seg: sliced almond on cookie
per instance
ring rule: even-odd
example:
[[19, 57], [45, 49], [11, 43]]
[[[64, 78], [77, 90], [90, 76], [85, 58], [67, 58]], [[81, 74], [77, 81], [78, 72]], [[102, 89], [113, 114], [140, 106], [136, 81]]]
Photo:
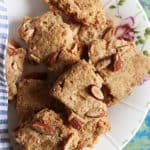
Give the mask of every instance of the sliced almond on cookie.
[[122, 62], [120, 57], [119, 54], [115, 54], [114, 57], [113, 71], [119, 71], [120, 70], [122, 66]]
[[72, 138], [73, 138], [73, 134], [71, 132], [70, 134], [66, 136], [63, 140], [62, 145], [62, 150], [68, 150], [71, 144]]
[[78, 129], [76, 130], [80, 130], [82, 128], [83, 124], [82, 123], [78, 118], [74, 117], [75, 118], [70, 119], [70, 121], [69, 121], [73, 128]]
[[32, 128], [39, 132], [45, 134], [52, 135], [56, 132], [55, 131], [54, 127], [51, 126], [45, 123], [37, 122], [35, 122], [32, 124]]
[[93, 109], [87, 112], [86, 115], [87, 117], [92, 118], [100, 118], [105, 116], [106, 114], [106, 112], [101, 108], [102, 109], [96, 108], [94, 109]]
[[111, 41], [115, 32], [114, 28], [112, 27], [110, 27], [106, 29], [104, 33], [102, 38], [107, 41]]
[[90, 87], [90, 91], [92, 95], [93, 96], [98, 100], [103, 100], [104, 98], [104, 96], [100, 88], [101, 87], [99, 87], [95, 85], [91, 85]]
[[56, 52], [51, 53], [49, 57], [48, 56], [48, 60], [47, 63], [50, 68], [57, 60], [59, 56], [60, 52], [61, 51], [58, 51]]
[[98, 62], [96, 66], [96, 70], [98, 71], [102, 71], [101, 70], [108, 67], [111, 63], [111, 59], [109, 57], [108, 59], [104, 59], [104, 60]]
[[85, 124], [85, 120], [83, 119], [79, 116], [73, 112], [72, 113], [69, 118], [69, 121], [73, 128], [74, 128], [78, 130], [80, 130], [83, 126]]

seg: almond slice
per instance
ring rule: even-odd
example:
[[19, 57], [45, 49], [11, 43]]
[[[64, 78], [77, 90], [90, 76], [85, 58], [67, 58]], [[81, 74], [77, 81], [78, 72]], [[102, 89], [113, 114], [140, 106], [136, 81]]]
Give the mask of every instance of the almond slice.
[[120, 70], [122, 66], [122, 62], [120, 57], [119, 54], [115, 54], [114, 57], [113, 71], [119, 71]]
[[115, 32], [115, 29], [112, 27], [108, 27], [105, 31], [102, 38], [107, 41], [111, 41]]
[[80, 130], [82, 128], [83, 124], [78, 118], [74, 117], [69, 120], [71, 121], [69, 121], [73, 128], [78, 129], [76, 130]]
[[8, 54], [11, 56], [15, 56], [17, 53], [15, 48], [8, 48]]
[[62, 146], [62, 150], [68, 150], [71, 144], [72, 139], [73, 137], [73, 133], [71, 133], [63, 139]]
[[50, 68], [57, 60], [59, 56], [60, 52], [61, 51], [58, 51], [56, 52], [51, 53], [49, 57], [48, 56], [48, 60], [47, 63]]
[[104, 98], [104, 96], [101, 90], [98, 86], [94, 85], [91, 85], [90, 87], [90, 91], [93, 96], [98, 100], [103, 100]]
[[100, 118], [105, 116], [106, 114], [106, 113], [102, 108], [98, 109], [100, 108], [96, 108], [94, 109], [93, 109], [87, 112], [86, 115], [87, 117], [92, 118]]
[[108, 67], [111, 63], [111, 59], [109, 57], [108, 59], [104, 59], [104, 60], [98, 62], [96, 66], [97, 71], [99, 72], [103, 69]]
[[39, 122], [35, 122], [32, 124], [32, 128], [39, 132], [45, 134], [52, 135], [56, 132], [55, 131], [54, 127], [51, 126], [47, 124]]

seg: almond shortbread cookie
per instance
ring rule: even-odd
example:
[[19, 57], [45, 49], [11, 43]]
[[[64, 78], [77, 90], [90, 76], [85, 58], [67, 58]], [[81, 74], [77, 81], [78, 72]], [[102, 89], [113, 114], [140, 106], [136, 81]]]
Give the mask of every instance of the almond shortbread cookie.
[[[109, 128], [109, 123], [107, 117], [107, 109], [106, 105], [102, 102], [104, 98], [101, 88], [103, 83], [103, 79], [97, 74], [94, 72], [94, 68], [91, 65], [84, 61], [80, 61], [74, 65], [66, 72], [58, 78], [58, 79], [52, 88], [50, 93], [54, 97], [60, 101], [69, 109], [70, 113], [68, 120], [73, 127], [80, 132], [79, 133], [79, 134], [81, 138], [80, 142], [79, 147], [90, 146], [94, 144], [96, 140], [99, 136], [102, 131], [106, 132]], [[101, 126], [100, 122], [102, 122], [106, 125]], [[105, 115], [105, 119], [103, 118]]]
[[47, 82], [48, 81], [38, 80], [31, 79], [27, 80], [25, 79], [19, 83], [18, 88], [18, 93], [17, 97], [16, 108], [17, 112], [21, 119], [22, 118], [27, 118], [36, 112], [37, 112], [46, 107], [48, 107], [50, 106], [50, 102], [49, 102], [51, 98], [50, 99], [49, 92], [49, 86]]
[[98, 24], [102, 26], [106, 23], [106, 20], [104, 12], [102, 8], [102, 4], [101, 4], [100, 0], [87, 0], [89, 1], [83, 0], [50, 0], [43, 0], [49, 5], [50, 9], [52, 4], [56, 9], [59, 9], [68, 16], [75, 19], [76, 21], [88, 26], [90, 25], [94, 25], [94, 26]]
[[53, 52], [59, 51], [62, 47], [70, 49], [73, 46], [75, 34], [74, 30], [71, 30], [71, 26], [63, 22], [62, 17], [57, 14], [53, 12], [47, 12], [41, 16], [35, 17], [34, 18], [26, 17], [23, 20], [22, 24], [19, 29], [19, 33], [21, 38], [29, 45], [29, 50], [28, 54], [30, 59], [36, 61], [34, 62], [40, 63], [46, 61], [48, 56]]
[[[103, 83], [103, 79], [97, 74], [95, 74], [94, 69], [91, 65], [84, 61], [81, 61], [71, 67], [69, 70], [59, 77], [58, 79], [52, 88], [51, 91], [52, 96], [53, 96], [58, 99], [63, 103], [69, 108], [77, 113], [79, 116], [84, 117], [87, 115], [85, 114], [89, 112], [88, 111], [98, 107], [101, 102], [101, 101], [104, 98], [102, 92], [101, 93], [101, 88]], [[94, 95], [92, 91], [93, 89], [93, 87], [97, 87], [98, 90], [99, 88], [98, 94], [100, 95], [96, 96], [97, 93]]]
[[150, 70], [150, 59], [145, 56], [140, 52], [138, 52], [136, 47], [134, 43], [125, 41], [123, 40], [112, 40], [109, 44], [104, 40], [98, 40], [100, 41], [95, 41], [93, 42], [89, 51], [89, 56], [90, 60], [95, 66], [98, 72], [100, 73], [104, 80], [106, 85], [103, 89], [105, 94], [105, 100], [108, 105], [111, 105], [118, 102], [130, 94], [131, 94], [135, 86], [139, 85], [143, 79], [145, 74]]
[[23, 67], [26, 55], [26, 50], [22, 48], [18, 48], [13, 45], [10, 43], [9, 43], [7, 48], [6, 63], [6, 77], [8, 85], [8, 96], [9, 100], [12, 100], [17, 93], [17, 90], [16, 83], [21, 76], [23, 72]]
[[45, 109], [41, 111], [34, 116], [31, 122], [28, 122], [23, 125], [22, 126], [15, 134], [16, 138], [16, 141], [21, 145], [23, 150], [74, 150], [77, 146], [78, 140], [79, 138], [77, 132], [72, 128], [66, 125], [64, 125], [63, 121], [60, 116], [53, 111], [51, 110]]

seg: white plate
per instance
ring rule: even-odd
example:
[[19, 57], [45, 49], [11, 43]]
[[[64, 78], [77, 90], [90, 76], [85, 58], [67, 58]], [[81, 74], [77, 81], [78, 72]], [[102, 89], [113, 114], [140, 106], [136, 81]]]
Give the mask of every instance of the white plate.
[[[135, 134], [138, 129], [140, 126], [147, 113], [150, 101], [150, 95], [149, 91], [150, 87], [150, 81], [149, 81], [144, 84], [140, 86], [139, 86], [135, 89], [133, 94], [125, 99], [124, 101], [119, 104], [114, 106], [109, 109], [109, 116], [111, 123], [112, 128], [110, 132], [103, 136], [98, 143], [98, 144], [93, 147], [93, 150], [100, 150], [98, 149], [107, 150], [116, 150], [124, 148], [125, 146]], [[23, 16], [27, 15], [32, 16], [40, 15], [47, 10], [47, 8], [42, 1], [43, 0], [21, 0], [16, 2], [16, 0], [8, 0], [8, 4], [10, 29], [10, 38], [14, 37], [17, 38], [16, 30]], [[142, 8], [137, 0], [126, 0], [127, 2], [122, 6], [121, 6], [119, 10], [122, 17], [124, 18], [137, 15], [135, 18], [135, 26], [137, 26], [137, 30], [140, 31], [140, 35], [143, 35], [143, 33], [146, 27], [150, 26], [145, 14]], [[107, 15], [112, 17], [119, 23], [120, 23], [120, 19], [116, 18], [117, 9], [112, 9], [108, 8], [110, 5], [116, 3], [116, 0], [104, 0], [104, 4]], [[12, 107], [9, 107], [9, 121], [10, 131], [14, 126], [14, 120], [16, 117]], [[150, 41], [148, 40], [145, 45], [144, 49], [149, 49], [150, 45]], [[141, 46], [139, 46], [139, 49], [141, 49]]]

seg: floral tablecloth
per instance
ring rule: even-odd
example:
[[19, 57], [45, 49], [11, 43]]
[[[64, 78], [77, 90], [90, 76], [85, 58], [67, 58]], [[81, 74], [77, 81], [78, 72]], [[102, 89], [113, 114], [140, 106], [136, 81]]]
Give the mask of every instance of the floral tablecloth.
[[[135, 136], [131, 141], [124, 149], [125, 150], [150, 150], [150, 110], [143, 124], [140, 129]], [[150, 21], [150, 0], [140, 0], [140, 1], [144, 8], [149, 18]]]

